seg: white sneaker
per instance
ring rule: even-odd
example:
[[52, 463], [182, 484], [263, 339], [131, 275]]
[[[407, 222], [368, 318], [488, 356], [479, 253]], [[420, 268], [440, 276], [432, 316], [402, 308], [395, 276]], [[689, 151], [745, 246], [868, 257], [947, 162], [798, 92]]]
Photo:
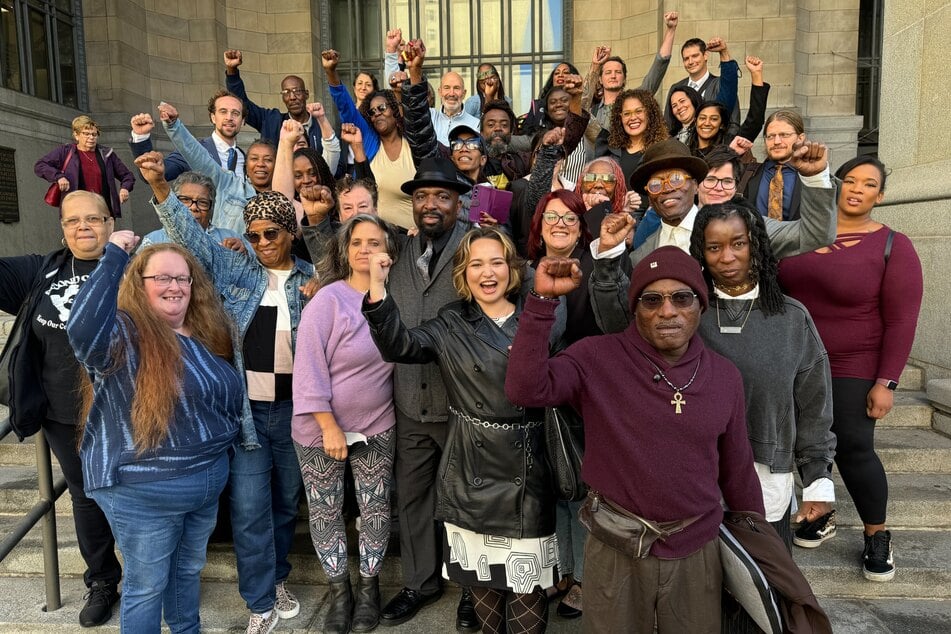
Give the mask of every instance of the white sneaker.
[[280, 617], [276, 609], [272, 609], [267, 619], [263, 615], [252, 613], [246, 630], [246, 634], [270, 634], [280, 619]]
[[274, 609], [281, 619], [288, 619], [296, 617], [300, 611], [300, 604], [296, 598], [286, 587], [286, 582], [280, 582], [275, 587], [275, 600]]

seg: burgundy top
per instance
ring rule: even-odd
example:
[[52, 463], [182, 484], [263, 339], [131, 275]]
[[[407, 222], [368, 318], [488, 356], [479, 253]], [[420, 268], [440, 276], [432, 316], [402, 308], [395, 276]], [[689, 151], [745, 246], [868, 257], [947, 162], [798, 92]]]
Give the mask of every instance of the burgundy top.
[[84, 188], [87, 191], [103, 195], [102, 186], [103, 180], [102, 175], [102, 171], [99, 164], [96, 150], [90, 151], [86, 151], [78, 150], [77, 153], [82, 173]]
[[[686, 557], [717, 537], [722, 516], [721, 493], [730, 509], [763, 512], [763, 499], [747, 434], [743, 387], [739, 371], [726, 359], [706, 348], [696, 333], [683, 357], [671, 367], [641, 336], [633, 323], [622, 333], [584, 338], [549, 360], [548, 339], [557, 303], [529, 296], [522, 314], [510, 357], [506, 380], [506, 394], [512, 402], [529, 408], [570, 403], [584, 420], [585, 453], [581, 476], [588, 485], [622, 507], [651, 520], [666, 521], [686, 519], [701, 515], [700, 519], [664, 542], [656, 541], [650, 554], [664, 559]], [[676, 414], [672, 389], [663, 381], [653, 381], [654, 371], [644, 355], [660, 368], [674, 385], [684, 386], [697, 370], [695, 381], [682, 392], [682, 414]]]
[[[838, 378], [885, 379], [897, 381], [906, 363], [913, 343], [923, 292], [921, 264], [910, 240], [902, 233], [895, 232], [887, 266], [883, 257], [890, 228], [884, 227], [871, 233], [840, 233], [828, 253], [812, 252], [780, 260], [779, 279], [786, 293], [803, 303], [808, 308], [829, 355], [832, 376]], [[858, 240], [853, 246], [842, 246]]]

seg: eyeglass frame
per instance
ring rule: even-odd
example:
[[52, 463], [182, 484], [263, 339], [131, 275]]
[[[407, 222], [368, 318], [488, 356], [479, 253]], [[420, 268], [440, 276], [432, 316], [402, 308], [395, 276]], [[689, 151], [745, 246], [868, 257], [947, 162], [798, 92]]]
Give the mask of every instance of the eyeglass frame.
[[478, 151], [484, 154], [484, 144], [481, 136], [475, 136], [468, 139], [458, 139], [460, 138], [451, 139], [449, 143], [449, 148], [451, 152], [455, 152], [464, 148], [473, 151]]
[[[189, 287], [190, 288], [193, 283], [194, 279], [192, 275], [173, 276], [162, 274], [156, 274], [158, 275], [142, 276], [140, 278], [144, 280], [151, 279], [156, 286], [160, 288], [168, 288], [172, 285], [172, 281], [176, 281], [181, 288]], [[162, 278], [167, 278], [167, 281], [162, 281]]]
[[269, 241], [267, 242], [272, 242], [278, 238], [284, 229], [281, 227], [270, 227], [260, 232], [255, 232], [249, 231], [244, 233], [244, 236], [250, 244], [254, 245], [259, 243], [262, 236]]
[[368, 107], [367, 112], [368, 117], [371, 119], [388, 111], [390, 107], [388, 103], [385, 102], [375, 107]]
[[[707, 190], [715, 190], [718, 184], [725, 191], [737, 190], [738, 180], [734, 177], [718, 178], [709, 174], [700, 182]], [[732, 185], [728, 187], [725, 183], [726, 180], [732, 181]], [[707, 184], [707, 180], [713, 180], [714, 182], [712, 186]]]
[[[542, 219], [545, 224], [549, 226], [557, 226], [560, 221], [563, 224], [567, 227], [571, 227], [580, 223], [580, 218], [575, 212], [569, 212], [565, 214], [559, 214], [553, 211], [544, 211], [542, 214]], [[569, 223], [567, 219], [569, 215], [575, 219], [574, 222]], [[556, 219], [553, 223], [548, 218], [555, 215]]]
[[91, 215], [90, 216], [76, 217], [63, 220], [60, 221], [62, 228], [71, 230], [78, 229], [83, 223], [91, 227], [99, 227], [104, 225], [107, 221], [112, 219], [112, 216]]
[[187, 208], [191, 208], [193, 203], [197, 209], [202, 212], [209, 212], [212, 208], [212, 201], [207, 198], [194, 198], [176, 194], [176, 198]]
[[[688, 181], [695, 180], [686, 171], [679, 169], [674, 169], [666, 178], [662, 178], [655, 176], [650, 177], [645, 185], [645, 189], [649, 194], [658, 195], [666, 189], [673, 191], [681, 189], [686, 186]], [[684, 179], [680, 184], [675, 184], [670, 181], [676, 175], [683, 175]], [[655, 191], [651, 189], [651, 184], [657, 182], [661, 186]]]
[[289, 88], [280, 90], [280, 94], [283, 96], [295, 96], [308, 94], [308, 90], [304, 88]]
[[[687, 309], [693, 306], [698, 296], [693, 290], [677, 290], [672, 293], [662, 293], [654, 291], [649, 291], [641, 294], [638, 298], [638, 303], [642, 303], [646, 310], [658, 310], [662, 308], [668, 299], [669, 299], [673, 307], [679, 309]], [[648, 305], [656, 300], [657, 296], [661, 298], [659, 303], [655, 306]], [[686, 300], [678, 299], [676, 296], [684, 297], [689, 295], [689, 303], [685, 303]]]
[[617, 182], [617, 177], [612, 173], [605, 173], [587, 172], [582, 177], [582, 183], [596, 183], [597, 181], [610, 182]]

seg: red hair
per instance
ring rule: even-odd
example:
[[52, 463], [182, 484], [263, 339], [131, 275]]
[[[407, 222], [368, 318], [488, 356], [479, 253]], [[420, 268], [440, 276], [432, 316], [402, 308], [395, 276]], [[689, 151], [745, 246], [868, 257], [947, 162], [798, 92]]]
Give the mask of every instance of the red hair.
[[576, 192], [584, 192], [582, 185], [584, 179], [584, 175], [590, 172], [593, 165], [602, 162], [608, 164], [615, 177], [615, 189], [613, 197], [610, 202], [612, 213], [621, 213], [624, 209], [627, 187], [626, 179], [618, 162], [610, 156], [601, 156], [586, 163], [579, 175], [575, 189]]
[[529, 260], [536, 261], [546, 254], [542, 236], [543, 215], [549, 202], [554, 199], [561, 201], [570, 211], [579, 217], [580, 231], [579, 246], [585, 249], [592, 239], [585, 218], [587, 210], [580, 194], [567, 189], [561, 189], [549, 193], [542, 197], [537, 206], [531, 221], [527, 248]]

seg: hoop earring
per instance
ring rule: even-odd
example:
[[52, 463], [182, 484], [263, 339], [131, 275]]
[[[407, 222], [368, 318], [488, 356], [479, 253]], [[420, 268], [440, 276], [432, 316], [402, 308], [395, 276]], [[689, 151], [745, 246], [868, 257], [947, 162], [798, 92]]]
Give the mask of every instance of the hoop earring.
[[64, 238], [61, 239], [61, 243], [63, 247], [67, 247], [67, 243], [64, 236]]

